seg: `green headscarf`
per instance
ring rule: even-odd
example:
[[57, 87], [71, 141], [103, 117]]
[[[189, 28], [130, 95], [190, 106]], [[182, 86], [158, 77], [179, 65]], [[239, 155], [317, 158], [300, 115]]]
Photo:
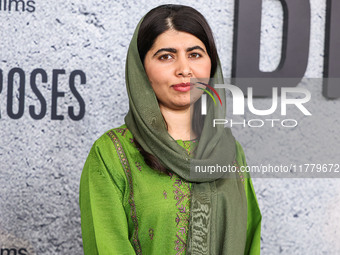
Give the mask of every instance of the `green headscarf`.
[[[222, 174], [204, 175], [197, 177], [190, 176], [190, 169], [194, 169], [194, 166], [225, 166], [232, 165], [236, 157], [236, 145], [235, 140], [230, 130], [220, 125], [212, 127], [213, 119], [224, 119], [226, 115], [225, 103], [226, 103], [224, 90], [216, 89], [220, 96], [224, 107], [215, 106], [208, 99], [207, 113], [196, 153], [195, 158], [189, 158], [187, 152], [169, 135], [154, 92], [150, 84], [139, 55], [137, 44], [138, 31], [143, 18], [139, 23], [135, 31], [128, 50], [126, 66], [126, 83], [130, 109], [125, 118], [125, 123], [135, 138], [145, 151], [154, 155], [169, 169], [187, 181], [192, 183], [192, 192], [187, 250], [187, 254], [232, 255], [244, 254], [247, 227], [247, 206], [246, 197], [243, 185], [237, 173], [228, 173], [228, 177]], [[217, 69], [213, 77], [215, 82], [224, 83], [219, 60]]]

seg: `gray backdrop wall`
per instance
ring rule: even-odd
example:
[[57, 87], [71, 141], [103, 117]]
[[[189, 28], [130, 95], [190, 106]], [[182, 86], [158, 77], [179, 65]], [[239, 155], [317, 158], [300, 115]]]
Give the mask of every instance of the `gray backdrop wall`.
[[[130, 39], [137, 23], [145, 12], [158, 5], [170, 2], [153, 0], [145, 1], [103, 0], [25, 1], [25, 10], [4, 10], [5, 2], [1, 0], [0, 17], [0, 67], [2, 74], [0, 95], [0, 248], [15, 248], [18, 254], [82, 254], [82, 246], [78, 200], [78, 189], [82, 167], [93, 142], [105, 131], [122, 124], [128, 108], [124, 79], [125, 58]], [[263, 216], [262, 229], [262, 254], [339, 254], [340, 216], [340, 180], [335, 178], [254, 178], [253, 181]], [[309, 60], [305, 78], [313, 78], [313, 82], [302, 82], [299, 86], [308, 89], [312, 94], [312, 100], [307, 104], [314, 117], [309, 118], [294, 112], [289, 116], [300, 120], [297, 128], [255, 128], [236, 126], [233, 132], [245, 149], [248, 165], [294, 163], [339, 163], [339, 123], [340, 100], [328, 100], [322, 96], [322, 78], [325, 16], [325, 0], [311, 0], [311, 35]], [[231, 76], [234, 5], [234, 0], [189, 0], [173, 2], [192, 6], [202, 12], [212, 27], [216, 40], [225, 77]], [[282, 29], [282, 6], [278, 0], [263, 0], [263, 11], [260, 68], [264, 71], [275, 70], [280, 60]], [[41, 93], [40, 98], [30, 81], [35, 69], [43, 69], [38, 71], [36, 86]], [[255, 99], [257, 106], [268, 106], [270, 99]], [[14, 95], [9, 94], [8, 84], [12, 74]], [[34, 119], [29, 108], [42, 115]], [[41, 113], [42, 103], [47, 107]]]

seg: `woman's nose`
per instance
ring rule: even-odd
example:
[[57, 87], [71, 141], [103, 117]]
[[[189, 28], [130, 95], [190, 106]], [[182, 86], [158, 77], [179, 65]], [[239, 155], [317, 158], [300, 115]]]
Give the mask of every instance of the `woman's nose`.
[[186, 58], [179, 58], [177, 61], [177, 67], [176, 74], [180, 76], [187, 77], [191, 77], [192, 75], [192, 69], [191, 71], [189, 60]]

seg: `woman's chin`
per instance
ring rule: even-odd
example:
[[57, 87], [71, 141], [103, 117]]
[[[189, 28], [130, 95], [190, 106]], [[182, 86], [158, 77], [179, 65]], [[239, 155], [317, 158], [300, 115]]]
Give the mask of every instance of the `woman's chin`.
[[180, 102], [173, 104], [173, 109], [178, 110], [182, 110], [187, 109], [194, 105], [195, 102], [193, 101], [189, 101], [185, 102]]

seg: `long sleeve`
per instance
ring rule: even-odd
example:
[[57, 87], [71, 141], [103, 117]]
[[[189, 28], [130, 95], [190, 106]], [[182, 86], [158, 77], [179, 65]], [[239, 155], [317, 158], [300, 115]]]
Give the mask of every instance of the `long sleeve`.
[[85, 255], [93, 255], [98, 254], [102, 255], [109, 254], [135, 254], [134, 250], [129, 240], [129, 228], [126, 214], [124, 208], [124, 188], [118, 186], [117, 182], [121, 181], [125, 178], [113, 176], [112, 169], [119, 161], [111, 142], [103, 136], [93, 145], [85, 164], [82, 174], [80, 184], [80, 195], [79, 200], [81, 215], [81, 224], [84, 252]]
[[[261, 220], [262, 218], [253, 186], [249, 173], [243, 172], [244, 180], [244, 184], [247, 200], [247, 239], [246, 244], [245, 255], [260, 255], [261, 231]], [[241, 166], [247, 166], [245, 155], [241, 146], [237, 141], [237, 160]]]

